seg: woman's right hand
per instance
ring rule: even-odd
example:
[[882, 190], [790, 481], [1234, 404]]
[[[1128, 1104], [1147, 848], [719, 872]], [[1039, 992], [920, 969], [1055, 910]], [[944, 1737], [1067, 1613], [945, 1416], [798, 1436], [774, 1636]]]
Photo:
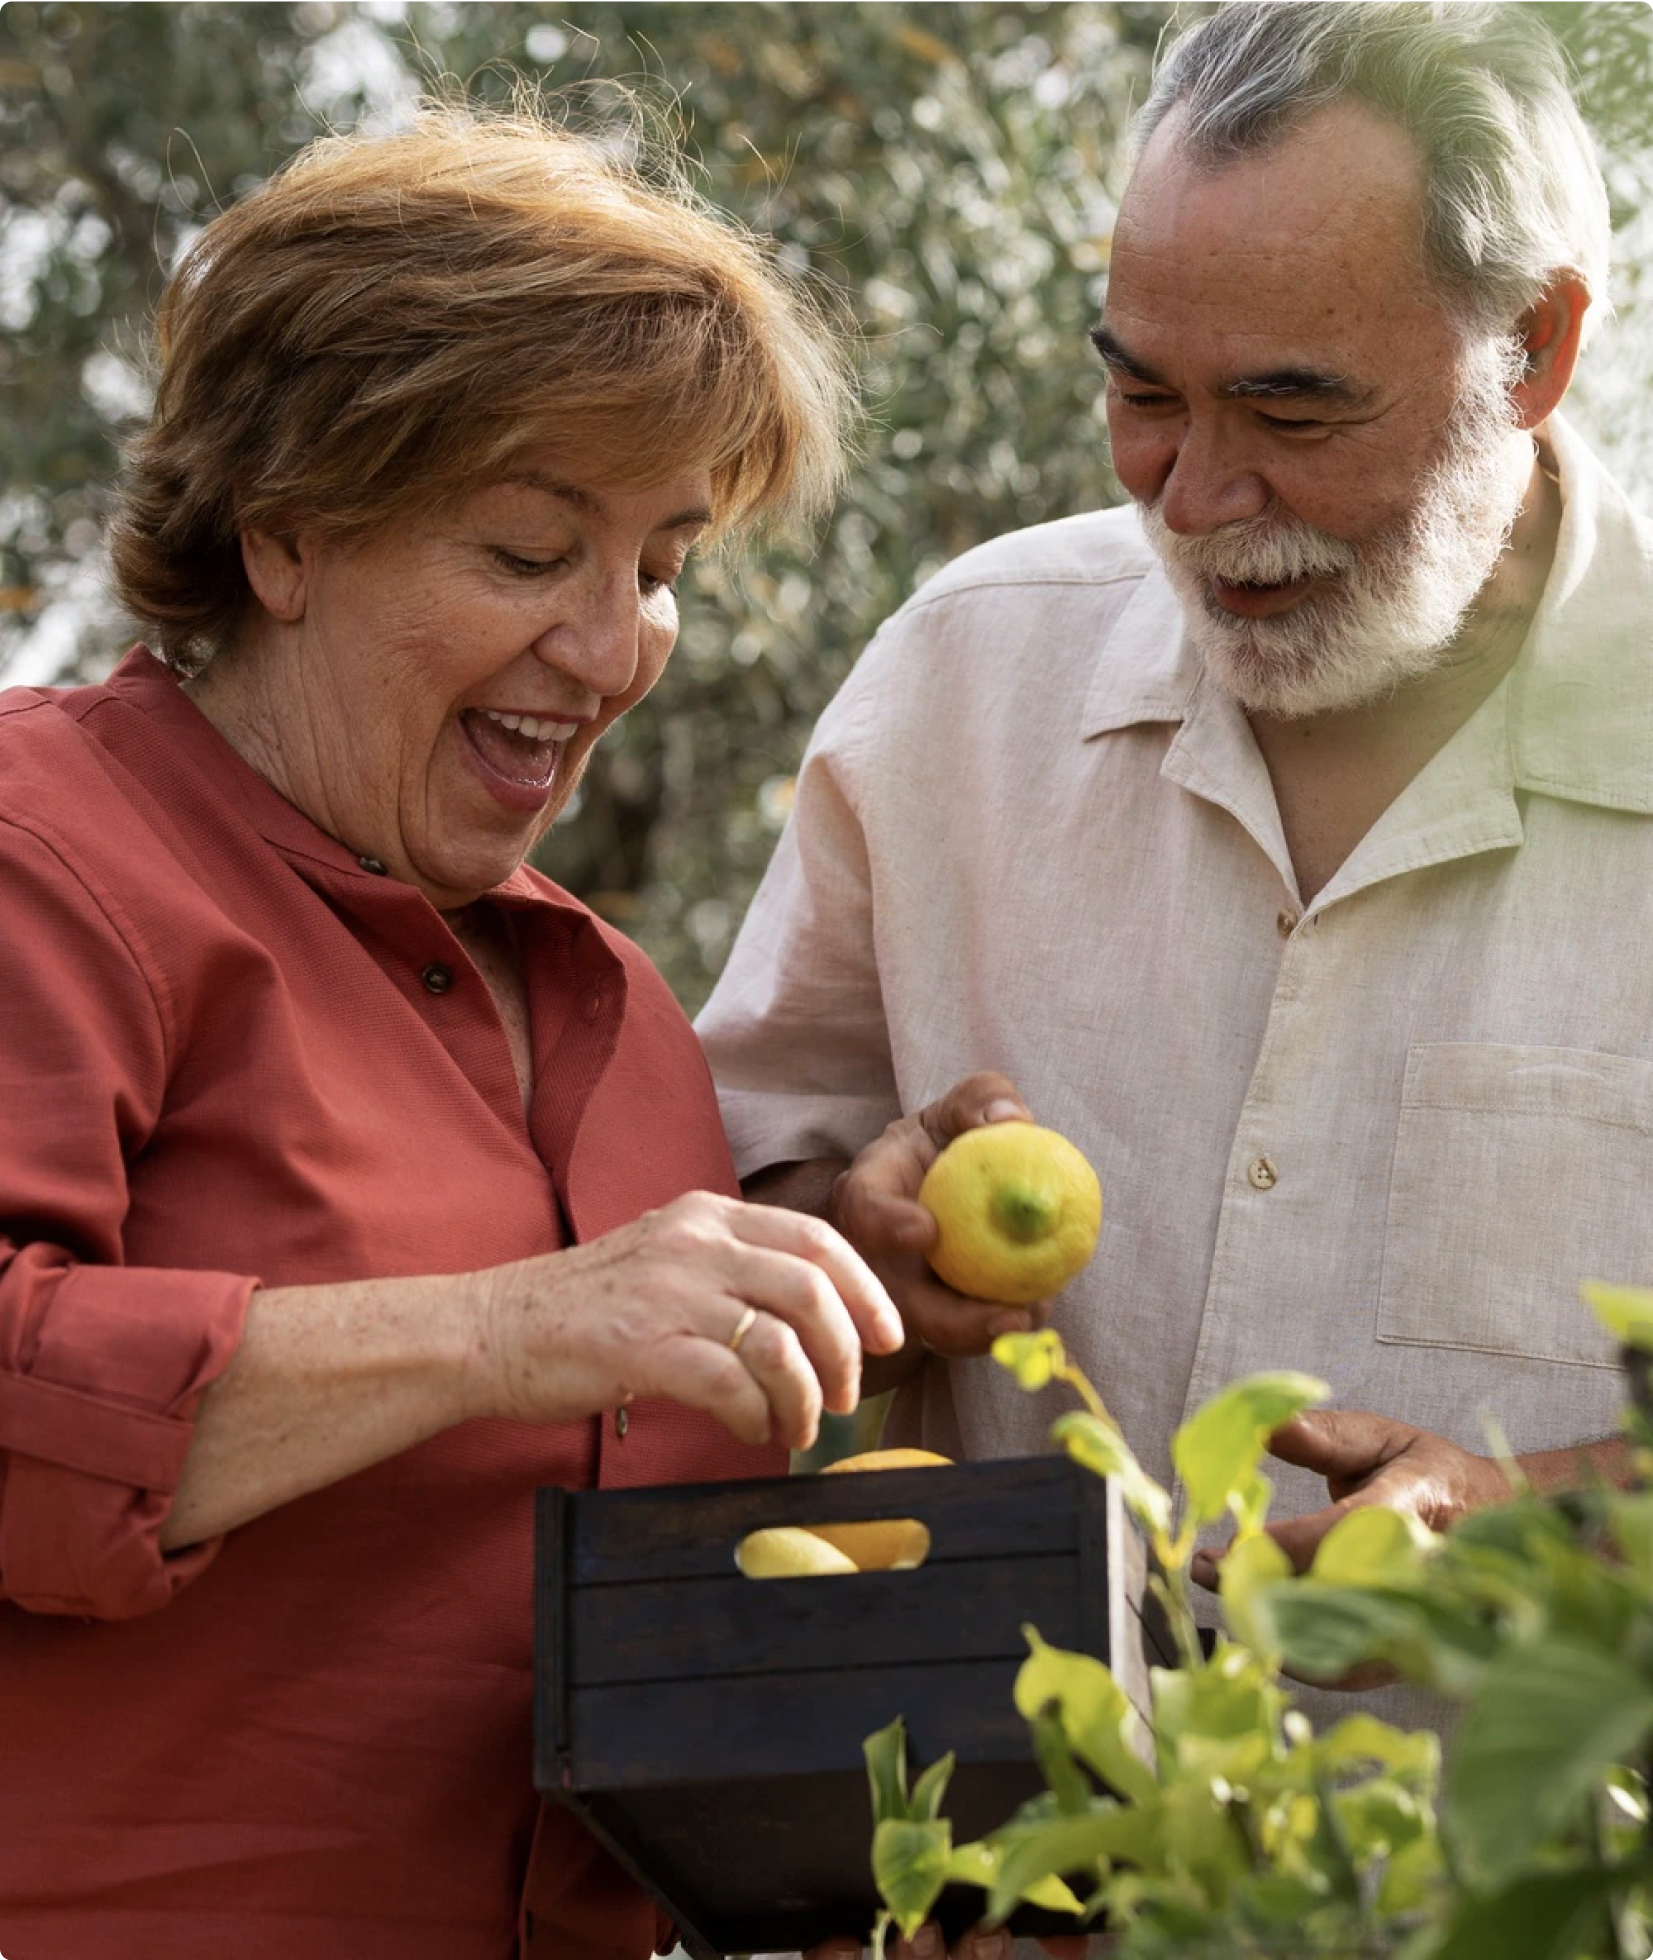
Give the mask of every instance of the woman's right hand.
[[[747, 1444], [778, 1440], [795, 1449], [813, 1443], [823, 1408], [847, 1414], [859, 1400], [861, 1352], [891, 1353], [902, 1345], [902, 1323], [883, 1286], [863, 1260], [831, 1226], [800, 1213], [693, 1191], [589, 1243], [481, 1273], [473, 1358], [480, 1411], [538, 1423], [576, 1420], [641, 1398], [665, 1397], [714, 1416]], [[750, 1308], [755, 1316], [731, 1349]]]

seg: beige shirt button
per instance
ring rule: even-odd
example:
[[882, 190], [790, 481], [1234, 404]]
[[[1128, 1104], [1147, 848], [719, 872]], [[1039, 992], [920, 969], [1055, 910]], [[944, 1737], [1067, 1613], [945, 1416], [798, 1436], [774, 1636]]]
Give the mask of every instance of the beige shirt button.
[[1278, 1181], [1278, 1172], [1272, 1160], [1264, 1156], [1253, 1160], [1247, 1168], [1247, 1177], [1252, 1186], [1261, 1191], [1271, 1189]]
[[618, 1439], [624, 1440], [629, 1430], [630, 1420], [628, 1408], [622, 1407], [615, 1411], [614, 1420], [614, 1430]]
[[1277, 915], [1276, 928], [1281, 937], [1289, 937], [1299, 923], [1300, 914], [1288, 909], [1281, 909]]

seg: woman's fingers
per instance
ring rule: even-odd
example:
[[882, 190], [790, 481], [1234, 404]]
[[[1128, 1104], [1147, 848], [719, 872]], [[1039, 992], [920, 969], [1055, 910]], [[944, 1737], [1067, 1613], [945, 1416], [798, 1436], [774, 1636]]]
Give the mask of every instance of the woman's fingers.
[[[816, 1383], [817, 1415], [821, 1404], [837, 1413], [850, 1413], [859, 1401], [861, 1343], [847, 1307], [824, 1271], [803, 1257], [742, 1242], [731, 1249], [726, 1276], [727, 1291], [758, 1311], [758, 1319], [739, 1341], [738, 1354], [761, 1380], [769, 1379], [775, 1367], [792, 1361]], [[779, 1343], [771, 1322], [792, 1336], [791, 1348]]]
[[[784, 1254], [817, 1270], [828, 1283], [830, 1296], [843, 1306], [857, 1344], [874, 1353], [894, 1352], [902, 1343], [901, 1319], [886, 1289], [862, 1255], [827, 1222], [784, 1208], [731, 1202], [730, 1232], [745, 1244]], [[815, 1291], [811, 1296], [813, 1304], [802, 1309], [809, 1321], [832, 1318], [828, 1295]], [[798, 1305], [801, 1296], [793, 1286], [779, 1306]]]
[[[671, 1385], [668, 1391], [672, 1399], [721, 1421], [741, 1442], [760, 1446], [775, 1437], [779, 1426], [770, 1394], [755, 1374], [734, 1355], [703, 1338], [685, 1334], [676, 1336], [661, 1347], [662, 1372]], [[807, 1447], [793, 1442], [782, 1430], [779, 1437], [791, 1447]], [[738, 1302], [729, 1301], [731, 1313], [739, 1312]]]
[[764, 1396], [772, 1421], [772, 1434], [791, 1448], [807, 1448], [816, 1440], [823, 1403], [821, 1385], [792, 1326], [775, 1314], [760, 1310], [735, 1351], [724, 1345], [721, 1354], [728, 1364], [742, 1370]]

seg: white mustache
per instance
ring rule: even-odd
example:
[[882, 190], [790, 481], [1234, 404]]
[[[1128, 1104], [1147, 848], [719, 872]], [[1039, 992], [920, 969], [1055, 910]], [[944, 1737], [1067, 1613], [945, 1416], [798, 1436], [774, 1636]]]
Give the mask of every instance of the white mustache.
[[1164, 560], [1193, 577], [1242, 584], [1267, 585], [1354, 571], [1360, 559], [1354, 546], [1294, 517], [1263, 514], [1237, 521], [1203, 537], [1185, 537], [1171, 531], [1156, 505], [1144, 508], [1143, 519]]

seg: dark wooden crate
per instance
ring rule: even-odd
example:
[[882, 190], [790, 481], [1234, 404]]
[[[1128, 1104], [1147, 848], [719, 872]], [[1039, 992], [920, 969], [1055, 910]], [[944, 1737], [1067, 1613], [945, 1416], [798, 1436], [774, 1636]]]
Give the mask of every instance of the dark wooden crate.
[[[872, 1823], [861, 1742], [900, 1714], [913, 1771], [952, 1748], [959, 1760], [945, 1803], [958, 1843], [986, 1832], [1043, 1785], [1011, 1693], [1031, 1622], [1048, 1642], [1105, 1658], [1145, 1714], [1149, 1665], [1172, 1664], [1162, 1618], [1145, 1592], [1145, 1554], [1113, 1487], [1060, 1456], [904, 1471], [606, 1492], [540, 1491], [537, 1515], [535, 1772], [539, 1789], [570, 1805], [673, 1917], [694, 1960], [806, 1946], [833, 1933], [867, 1934], [878, 1906], [869, 1866]], [[759, 1527], [917, 1517], [932, 1534], [927, 1561], [913, 1571], [751, 1581], [733, 1563], [738, 1541]], [[951, 1887], [938, 1912], [951, 1937], [980, 1914], [981, 1893]], [[1071, 1919], [1020, 1911], [1017, 1931], [1073, 1930]]]

